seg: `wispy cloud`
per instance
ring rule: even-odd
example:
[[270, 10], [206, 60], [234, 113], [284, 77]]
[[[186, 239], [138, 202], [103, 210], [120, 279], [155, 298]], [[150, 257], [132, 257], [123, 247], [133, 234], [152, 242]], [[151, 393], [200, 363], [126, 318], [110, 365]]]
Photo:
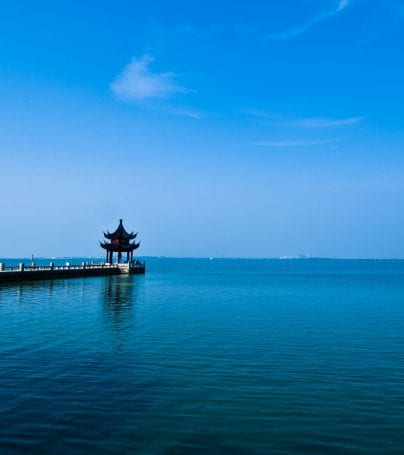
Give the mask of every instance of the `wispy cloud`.
[[352, 117], [350, 118], [341, 119], [323, 118], [307, 118], [295, 120], [293, 123], [297, 126], [308, 128], [319, 128], [317, 129], [326, 128], [339, 127], [352, 125], [361, 122], [365, 117]]
[[319, 23], [323, 21], [338, 15], [344, 10], [348, 7], [352, 0], [339, 0], [338, 5], [332, 10], [318, 14], [308, 19], [305, 23], [289, 28], [284, 31], [280, 33], [267, 36], [268, 39], [277, 40], [289, 40], [295, 38], [300, 35], [304, 33]]
[[282, 127], [288, 127], [312, 129], [322, 129], [342, 127], [356, 124], [364, 120], [365, 117], [361, 116], [342, 118], [316, 117], [298, 118], [292, 118], [278, 113], [252, 109], [243, 109], [240, 111], [251, 117], [266, 121], [268, 123]]
[[204, 115], [199, 111], [195, 109], [184, 107], [170, 107], [165, 110], [169, 113], [175, 115], [186, 117], [197, 120], [201, 119]]
[[[314, 117], [292, 118], [275, 112], [253, 109], [244, 109], [241, 111], [253, 118], [257, 119], [257, 122], [269, 128], [278, 130], [278, 136], [286, 137], [288, 139], [266, 140], [255, 141], [249, 144], [259, 147], [274, 148], [301, 148], [335, 144], [344, 138], [327, 137], [327, 135], [331, 135], [331, 131], [340, 130], [341, 128], [356, 124], [362, 121], [364, 117], [333, 118], [323, 117]], [[316, 135], [312, 134], [315, 130]]]
[[120, 99], [127, 101], [140, 101], [159, 98], [166, 98], [179, 93], [189, 93], [189, 90], [179, 85], [175, 82], [176, 76], [174, 72], [157, 73], [153, 73], [150, 67], [155, 58], [145, 55], [139, 59], [133, 58], [131, 61], [110, 85], [112, 92]]
[[336, 142], [336, 139], [329, 139], [327, 140], [292, 140], [270, 141], [261, 141], [253, 142], [252, 145], [261, 147], [274, 148], [283, 148], [300, 147], [304, 147], [322, 145], [331, 144]]

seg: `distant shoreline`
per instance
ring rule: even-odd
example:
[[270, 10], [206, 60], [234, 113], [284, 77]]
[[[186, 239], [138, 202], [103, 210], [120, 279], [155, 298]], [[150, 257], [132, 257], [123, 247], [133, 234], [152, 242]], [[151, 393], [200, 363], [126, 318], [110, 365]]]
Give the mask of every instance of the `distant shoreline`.
[[[404, 261], [404, 258], [356, 258], [334, 257], [263, 257], [211, 257], [189, 256], [179, 257], [181, 256], [139, 256], [139, 259], [166, 260], [204, 260], [215, 261], [232, 260], [255, 261]], [[34, 261], [73, 260], [83, 259], [104, 262], [106, 258], [99, 256], [39, 256], [34, 258]], [[23, 261], [32, 262], [31, 257], [0, 257], [0, 262], [9, 261]]]

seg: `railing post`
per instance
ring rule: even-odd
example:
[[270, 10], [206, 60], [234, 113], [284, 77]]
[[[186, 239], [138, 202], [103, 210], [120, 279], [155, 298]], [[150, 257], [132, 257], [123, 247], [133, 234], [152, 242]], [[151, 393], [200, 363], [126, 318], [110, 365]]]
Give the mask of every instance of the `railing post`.
[[54, 262], [50, 262], [50, 267], [53, 271], [54, 267]]
[[19, 263], [19, 267], [18, 270], [22, 272], [24, 271], [24, 263]]
[[4, 263], [0, 263], [0, 271], [4, 271]]

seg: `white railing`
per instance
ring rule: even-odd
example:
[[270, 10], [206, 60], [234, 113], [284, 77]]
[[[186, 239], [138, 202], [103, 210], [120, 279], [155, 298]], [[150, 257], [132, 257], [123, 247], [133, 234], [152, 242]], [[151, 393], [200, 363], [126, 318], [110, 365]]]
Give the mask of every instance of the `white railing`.
[[19, 271], [40, 271], [63, 270], [72, 270], [95, 269], [114, 269], [118, 268], [118, 264], [114, 264], [104, 263], [96, 264], [82, 263], [81, 265], [77, 264], [55, 265], [52, 262], [48, 265], [38, 265], [34, 264], [27, 266], [22, 263], [16, 266], [7, 266], [4, 264], [0, 263], [0, 272]]
[[100, 263], [96, 264], [92, 263], [84, 262], [81, 265], [77, 264], [71, 264], [67, 262], [65, 265], [56, 265], [52, 262], [48, 265], [37, 265], [33, 263], [28, 266], [22, 263], [16, 266], [7, 266], [3, 263], [0, 263], [0, 272], [13, 272], [36, 271], [68, 270], [80, 270], [89, 269], [93, 270], [108, 269], [117, 269], [121, 268], [136, 269], [141, 269], [145, 268], [145, 263], [137, 260], [137, 261], [129, 263], [120, 263], [122, 264], [114, 263]]

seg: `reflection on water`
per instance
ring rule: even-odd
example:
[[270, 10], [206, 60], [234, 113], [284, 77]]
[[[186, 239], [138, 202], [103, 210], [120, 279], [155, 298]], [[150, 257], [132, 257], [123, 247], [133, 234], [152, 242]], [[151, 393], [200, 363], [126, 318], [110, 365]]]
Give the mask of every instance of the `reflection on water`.
[[39, 294], [43, 296], [51, 297], [56, 289], [59, 290], [68, 287], [68, 280], [46, 280], [42, 281], [2, 283], [0, 287], [0, 304], [6, 301], [13, 300], [17, 301], [19, 303], [23, 303], [31, 301]]
[[14, 300], [20, 303], [33, 302], [38, 302], [38, 297], [51, 301], [55, 298], [58, 299], [62, 296], [70, 296], [72, 292], [83, 301], [86, 297], [86, 294], [92, 291], [94, 281], [87, 278], [75, 278], [71, 279], [64, 279], [48, 280], [2, 283], [0, 286], [0, 304], [7, 300]]
[[123, 276], [110, 276], [105, 278], [104, 286], [100, 287], [102, 291], [101, 299], [102, 305], [103, 318], [107, 326], [108, 331], [112, 332], [113, 338], [112, 342], [114, 351], [122, 351], [126, 343], [126, 337], [132, 330], [135, 322], [136, 302], [139, 295], [143, 290], [143, 286], [144, 282], [143, 277], [130, 275]]
[[134, 293], [135, 283], [132, 276], [122, 276], [117, 275], [113, 276], [109, 276], [105, 278], [104, 295], [103, 295], [105, 304], [111, 306], [111, 310], [118, 313], [127, 306], [132, 304], [132, 301]]

